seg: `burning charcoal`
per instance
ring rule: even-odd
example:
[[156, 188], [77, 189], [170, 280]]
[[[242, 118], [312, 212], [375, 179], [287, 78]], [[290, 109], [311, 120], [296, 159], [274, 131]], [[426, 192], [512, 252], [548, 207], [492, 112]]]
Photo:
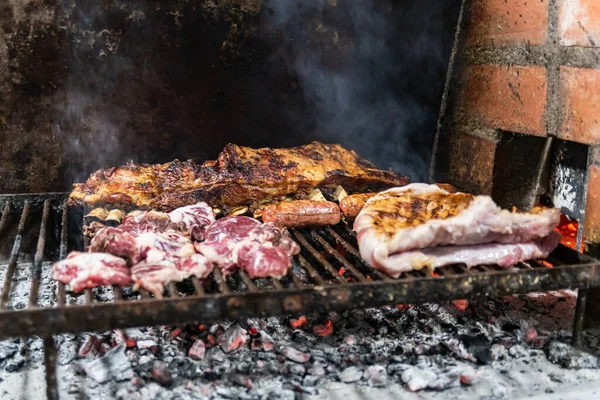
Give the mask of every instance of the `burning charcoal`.
[[231, 352], [237, 349], [245, 344], [248, 340], [248, 332], [237, 323], [233, 324], [223, 333], [222, 338], [219, 344], [223, 350], [227, 353]]
[[470, 354], [478, 361], [483, 364], [489, 364], [492, 360], [492, 356], [490, 347], [489, 343], [485, 340], [475, 336], [462, 335], [458, 337], [464, 344], [466, 350]]
[[305, 316], [301, 316], [297, 319], [290, 319], [290, 324], [294, 329], [298, 329], [307, 324], [307, 320]]
[[339, 377], [341, 381], [345, 383], [349, 383], [357, 381], [361, 379], [363, 375], [363, 372], [356, 367], [352, 366], [345, 369], [340, 373]]
[[249, 389], [251, 389], [253, 385], [251, 380], [248, 376], [244, 375], [234, 375], [232, 379], [233, 382], [237, 384], [245, 387]]
[[96, 336], [91, 335], [87, 337], [85, 341], [80, 348], [78, 352], [79, 358], [84, 358], [87, 356], [93, 358], [106, 352], [103, 348], [103, 343], [102, 339]]
[[159, 361], [155, 361], [151, 372], [151, 376], [153, 380], [164, 385], [169, 385], [172, 380], [172, 376], [170, 371], [166, 363]]
[[548, 359], [552, 362], [560, 365], [565, 368], [581, 369], [586, 368], [596, 368], [600, 367], [598, 358], [595, 356], [574, 348], [568, 344], [556, 341], [552, 341], [548, 347]]
[[200, 360], [204, 357], [206, 350], [206, 348], [205, 343], [201, 340], [196, 340], [190, 349], [188, 353], [189, 356], [195, 359]]
[[333, 327], [332, 323], [329, 319], [326, 324], [322, 325], [317, 325], [313, 327], [313, 334], [317, 336], [324, 337], [330, 336], [333, 332]]
[[304, 363], [310, 360], [310, 355], [299, 351], [293, 348], [289, 347], [285, 346], [287, 347], [283, 347], [280, 351], [285, 357], [293, 361], [300, 363]]
[[137, 348], [140, 349], [149, 349], [157, 346], [157, 342], [154, 340], [150, 339], [147, 339], [143, 340], [138, 340], [137, 343]]
[[260, 331], [260, 337], [252, 339], [251, 344], [251, 350], [257, 351], [261, 351], [270, 352], [275, 348], [274, 339], [269, 335], [263, 331]]
[[407, 385], [408, 390], [415, 392], [427, 388], [431, 384], [437, 380], [437, 375], [433, 372], [429, 370], [425, 369], [417, 368], [409, 368], [402, 373], [401, 376], [402, 381]]
[[473, 379], [471, 376], [465, 375], [461, 375], [460, 378], [460, 383], [464, 386], [471, 386], [473, 383]]
[[143, 379], [136, 375], [131, 379], [130, 384], [134, 387], [139, 389], [139, 388], [143, 387], [145, 382], [144, 381]]
[[93, 360], [84, 360], [74, 363], [74, 367], [99, 383], [103, 383], [109, 381], [110, 379], [125, 380], [131, 379], [133, 373], [129, 360], [125, 354], [125, 345], [121, 344], [107, 352], [104, 356]]
[[411, 366], [406, 364], [398, 363], [392, 363], [387, 366], [387, 374], [389, 375], [393, 375], [400, 374], [404, 371], [410, 368], [411, 368]]
[[386, 386], [387, 382], [387, 374], [386, 370], [383, 366], [379, 365], [369, 366], [365, 374], [365, 378], [367, 379], [370, 386], [381, 387]]

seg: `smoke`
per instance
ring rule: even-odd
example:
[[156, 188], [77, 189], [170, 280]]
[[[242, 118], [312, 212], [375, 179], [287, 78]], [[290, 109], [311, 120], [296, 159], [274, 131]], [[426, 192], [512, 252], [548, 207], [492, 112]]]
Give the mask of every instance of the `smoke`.
[[355, 150], [362, 156], [374, 162], [381, 168], [391, 168], [395, 171], [408, 175], [414, 180], [426, 180], [439, 108], [458, 9], [459, 1], [408, 1], [400, 2], [365, 0], [358, 1], [326, 0], [300, 1], [268, 0], [266, 18], [269, 25], [283, 34], [289, 69], [296, 75], [304, 97], [314, 119], [312, 137], [325, 142], [337, 142]]

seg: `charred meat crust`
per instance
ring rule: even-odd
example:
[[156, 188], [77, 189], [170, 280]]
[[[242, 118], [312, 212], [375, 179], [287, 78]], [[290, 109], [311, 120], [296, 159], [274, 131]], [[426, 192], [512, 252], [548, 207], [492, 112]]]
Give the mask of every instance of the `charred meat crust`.
[[303, 146], [283, 149], [262, 148], [258, 149], [228, 144], [216, 160], [206, 161], [201, 166], [190, 160], [153, 165], [129, 163], [122, 167], [98, 171], [92, 174], [85, 183], [75, 184], [69, 199], [70, 204], [96, 206], [105, 204], [118, 205], [124, 208], [158, 209], [166, 212], [182, 206], [203, 201], [226, 212], [236, 207], [247, 206], [252, 211], [271, 203], [278, 202], [287, 197], [303, 200], [313, 188], [320, 188], [326, 195], [340, 185], [350, 193], [380, 190], [408, 184], [408, 178], [390, 171], [376, 169], [367, 161], [359, 157], [356, 153], [336, 144], [330, 145], [314, 142]]

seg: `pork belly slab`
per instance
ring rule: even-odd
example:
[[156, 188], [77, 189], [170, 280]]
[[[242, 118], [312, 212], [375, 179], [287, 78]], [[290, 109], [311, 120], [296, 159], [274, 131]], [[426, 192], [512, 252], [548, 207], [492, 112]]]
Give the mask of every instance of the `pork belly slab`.
[[[528, 213], [514, 212], [500, 209], [489, 196], [475, 196], [464, 193], [451, 193], [435, 185], [411, 184], [400, 188], [393, 188], [380, 193], [368, 200], [356, 219], [354, 225], [361, 255], [373, 267], [381, 269], [396, 277], [402, 272], [426, 267], [433, 268], [456, 263], [463, 263], [468, 265], [487, 264], [513, 265], [522, 260], [547, 256], [557, 245], [556, 236], [551, 234], [560, 221], [559, 209], [537, 208]], [[490, 243], [494, 246], [476, 246]], [[487, 255], [486, 250], [495, 252]]]
[[123, 207], [153, 209], [168, 211], [202, 201], [227, 213], [236, 207], [247, 206], [252, 212], [263, 205], [281, 201], [288, 195], [303, 199], [315, 188], [333, 192], [339, 184], [349, 191], [373, 191], [408, 184], [407, 177], [388, 171], [376, 169], [371, 163], [339, 145], [314, 142], [303, 146], [279, 149], [267, 148], [256, 149], [230, 144], [226, 146], [216, 160], [198, 164], [192, 161], [181, 162], [177, 160], [170, 163], [154, 165], [130, 163], [122, 167], [98, 171], [91, 175], [85, 183], [75, 184], [69, 199], [70, 204], [94, 206], [104, 204], [111, 204]]

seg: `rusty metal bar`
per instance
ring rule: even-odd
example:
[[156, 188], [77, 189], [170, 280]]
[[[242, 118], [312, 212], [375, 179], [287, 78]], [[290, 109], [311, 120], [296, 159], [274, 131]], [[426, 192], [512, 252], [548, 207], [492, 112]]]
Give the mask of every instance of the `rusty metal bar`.
[[347, 284], [345, 279], [339, 275], [339, 270], [337, 270], [322, 256], [319, 253], [302, 235], [302, 234], [295, 229], [290, 230], [294, 236], [298, 241], [301, 246], [311, 254], [311, 256], [315, 258], [319, 264], [327, 270], [333, 278], [337, 279], [341, 284]]
[[176, 286], [175, 282], [169, 282], [168, 286], [169, 296], [172, 297], [181, 297], [179, 292]]
[[88, 304], [92, 304], [94, 299], [94, 295], [92, 291], [93, 290], [88, 288], [86, 289], [85, 290], [85, 303]]
[[324, 279], [312, 266], [301, 254], [298, 254], [297, 257], [300, 264], [308, 273], [311, 278], [319, 285], [325, 285], [326, 281]]
[[39, 232], [37, 245], [31, 272], [32, 276], [29, 299], [29, 307], [35, 307], [37, 303], [40, 279], [46, 239], [46, 230], [50, 206], [50, 200], [45, 200], [43, 208], [42, 219]]
[[572, 341], [573, 346], [577, 347], [581, 347], [581, 336], [582, 334], [585, 316], [585, 311], [587, 304], [587, 300], [589, 289], [579, 289], [578, 291], [574, 322], [573, 328]]
[[280, 282], [280, 281], [274, 278], [272, 278], [271, 281], [273, 287], [277, 290], [281, 290], [283, 289], [283, 285]]
[[225, 278], [222, 273], [220, 269], [218, 267], [214, 269], [213, 274], [214, 278], [218, 285], [219, 289], [222, 293], [229, 293], [230, 291]]
[[287, 275], [290, 276], [292, 281], [296, 288], [301, 289], [305, 287], [305, 284], [292, 272], [291, 272]]
[[205, 292], [201, 282], [200, 281], [198, 277], [193, 276], [191, 279], [195, 292], [197, 295], [201, 296], [205, 294]]
[[366, 277], [353, 265], [349, 262], [322, 237], [315, 230], [311, 230], [310, 234], [324, 249], [326, 251], [335, 258], [338, 262], [342, 263], [345, 269], [350, 271], [352, 274], [358, 281], [363, 282], [367, 281]]
[[113, 289], [115, 301], [122, 301], [123, 299], [123, 293], [121, 287], [114, 285], [113, 284]]
[[326, 227], [326, 232], [339, 244], [359, 262], [369, 269], [369, 275], [376, 275], [378, 279], [385, 280], [392, 280], [389, 276], [382, 272], [369, 266], [362, 258], [359, 253], [357, 249], [345, 240], [336, 232], [330, 227]]
[[6, 225], [10, 212], [10, 201], [7, 201], [3, 208], [2, 215], [0, 219], [0, 233], [2, 232]]
[[249, 276], [246, 271], [240, 269], [239, 271], [238, 269], [238, 274], [241, 278], [244, 283], [247, 287], [249, 292], [254, 292], [258, 291], [258, 289], [252, 280]]
[[46, 391], [48, 400], [58, 400], [57, 378], [56, 373], [56, 367], [57, 357], [55, 344], [54, 340], [52, 336], [47, 336], [43, 338], [44, 348], [44, 361], [46, 372], [46, 380], [47, 386]]
[[10, 295], [12, 279], [13, 277], [15, 268], [19, 257], [22, 240], [22, 236], [24, 231], [30, 208], [30, 204], [28, 200], [25, 200], [21, 216], [9, 261], [3, 287], [2, 294], [0, 300], [0, 310], [5, 309]]

